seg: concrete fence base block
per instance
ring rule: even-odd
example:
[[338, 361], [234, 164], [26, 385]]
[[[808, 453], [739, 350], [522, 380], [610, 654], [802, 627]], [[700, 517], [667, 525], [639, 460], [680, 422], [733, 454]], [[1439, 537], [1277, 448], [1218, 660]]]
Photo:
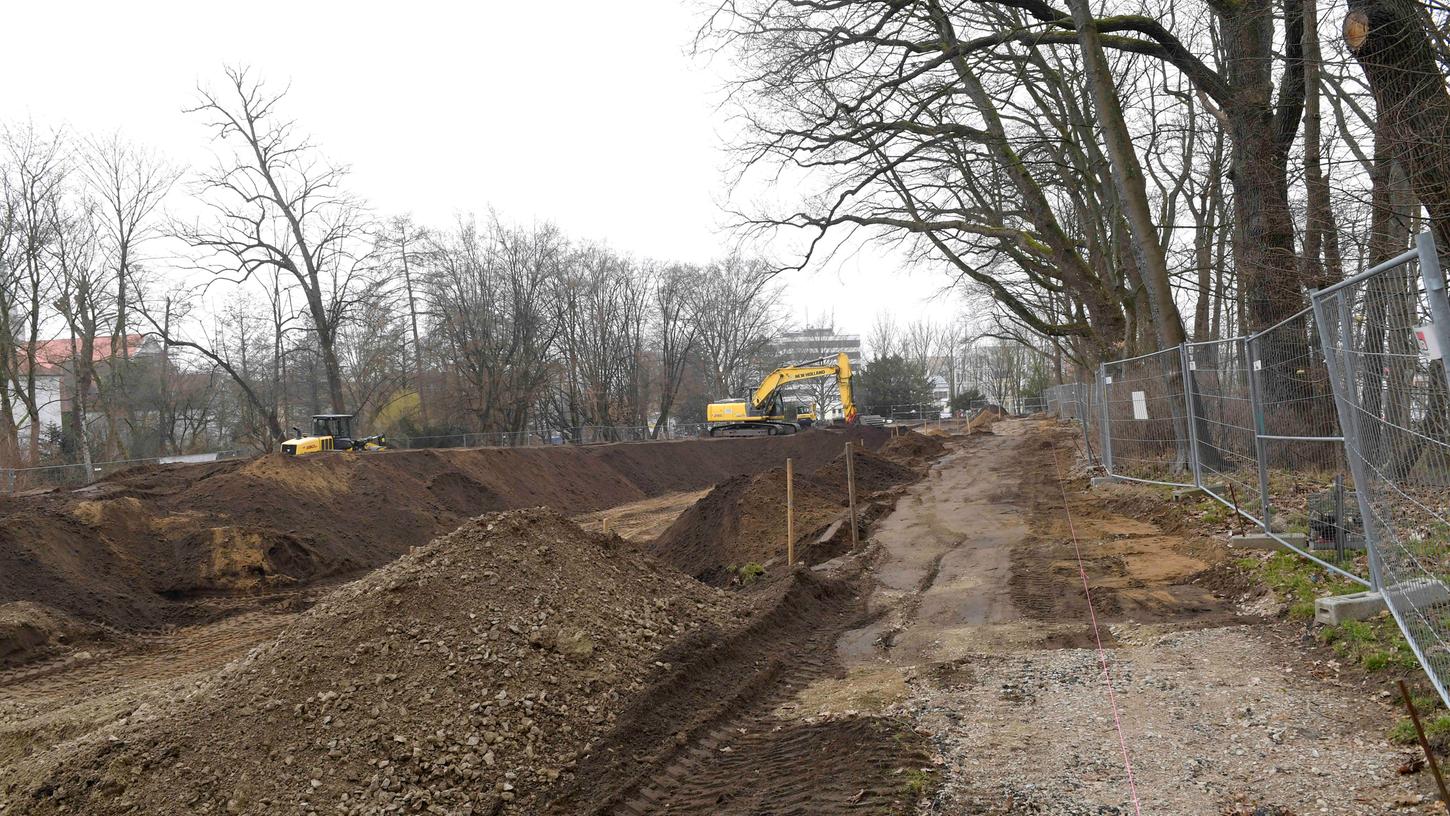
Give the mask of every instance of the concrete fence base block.
[[1277, 551], [1283, 549], [1285, 545], [1279, 540], [1281, 539], [1291, 545], [1303, 548], [1306, 544], [1306, 534], [1298, 533], [1279, 534], [1277, 538], [1261, 532], [1240, 535], [1236, 534], [1229, 537], [1229, 545], [1236, 548], [1270, 551]]
[[1422, 583], [1396, 585], [1383, 592], [1367, 591], [1340, 596], [1318, 599], [1315, 608], [1315, 621], [1324, 624], [1338, 624], [1348, 620], [1364, 620], [1376, 616], [1387, 609], [1385, 593], [1401, 608], [1413, 607], [1418, 608], [1450, 601], [1450, 590], [1443, 583], [1426, 581]]
[[1378, 591], [1364, 591], [1347, 595], [1327, 597], [1316, 600], [1315, 607], [1315, 622], [1327, 625], [1337, 625], [1350, 620], [1365, 620], [1376, 616], [1386, 609], [1384, 598]]
[[[1362, 552], [1366, 550], [1366, 543], [1363, 537], [1355, 535], [1350, 535], [1344, 543], [1344, 550]], [[1315, 551], [1334, 552], [1338, 549], [1333, 542], [1320, 538], [1316, 538], [1311, 544], [1311, 549]]]
[[1438, 581], [1426, 580], [1410, 583], [1404, 583], [1388, 587], [1383, 590], [1399, 608], [1413, 607], [1420, 609], [1436, 604], [1443, 604], [1450, 600], [1450, 588]]
[[1090, 478], [1090, 487], [1094, 488], [1106, 485], [1122, 483], [1115, 476], [1095, 476]]

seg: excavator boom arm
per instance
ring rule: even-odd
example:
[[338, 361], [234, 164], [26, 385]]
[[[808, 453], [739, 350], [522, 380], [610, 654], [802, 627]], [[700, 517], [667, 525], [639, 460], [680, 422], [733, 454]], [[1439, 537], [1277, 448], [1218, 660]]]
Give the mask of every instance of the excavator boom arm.
[[771, 401], [776, 392], [785, 385], [803, 380], [836, 377], [847, 423], [854, 423], [857, 415], [853, 400], [851, 381], [852, 375], [848, 356], [844, 353], [839, 353], [834, 364], [811, 364], [778, 368], [765, 377], [751, 396], [751, 404], [757, 410], [763, 410]]

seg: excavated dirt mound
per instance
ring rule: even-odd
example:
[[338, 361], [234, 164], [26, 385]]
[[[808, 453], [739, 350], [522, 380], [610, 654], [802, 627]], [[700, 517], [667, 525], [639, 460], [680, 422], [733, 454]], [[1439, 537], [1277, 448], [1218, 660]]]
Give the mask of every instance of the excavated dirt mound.
[[484, 516], [331, 594], [288, 627], [277, 641], [232, 664], [188, 696], [157, 708], [141, 710], [42, 759], [16, 763], [0, 779], [0, 812], [113, 814], [128, 813], [536, 813], [555, 789], [568, 785], [593, 744], [614, 728], [643, 692], [671, 673], [669, 653], [689, 654], [677, 646], [749, 617], [745, 601], [705, 587], [609, 538], [585, 532], [550, 510], [526, 510]]
[[[648, 551], [702, 581], [720, 586], [751, 577], [731, 570], [748, 565], [783, 564], [786, 546], [785, 472], [782, 467], [751, 476], [741, 476], [726, 480], [681, 515], [670, 527], [650, 544]], [[802, 544], [842, 515], [845, 493], [823, 486], [808, 478], [796, 478], [794, 486], [794, 505], [799, 557], [809, 556]]]
[[[887, 491], [916, 481], [922, 477], [922, 471], [869, 450], [857, 448], [854, 452], [854, 470], [858, 496]], [[811, 478], [829, 489], [844, 492], [847, 484], [845, 456], [843, 452], [827, 464], [813, 473]]]
[[23, 663], [45, 656], [54, 649], [79, 643], [99, 635], [96, 627], [90, 626], [64, 613], [41, 604], [26, 602], [17, 602], [0, 605], [0, 669]]
[[916, 464], [922, 464], [942, 455], [946, 450], [946, 446], [939, 438], [922, 434], [910, 429], [905, 429], [895, 434], [878, 450], [883, 456]]
[[[829, 462], [847, 439], [863, 439], [869, 448], [885, 443], [885, 432], [863, 428], [848, 432], [814, 431], [783, 438], [702, 440], [581, 447], [400, 451], [371, 455], [341, 454], [295, 459], [273, 454], [253, 460], [134, 469], [82, 490], [0, 499], [0, 602], [40, 602], [80, 619], [130, 631], [195, 620], [214, 608], [199, 602], [212, 595], [273, 591], [356, 573], [382, 565], [483, 512], [543, 505], [574, 515], [676, 491], [701, 489], [736, 475], [762, 472], [792, 456], [805, 471]], [[0, 641], [0, 651], [19, 649]]]
[[966, 427], [966, 432], [970, 434], [977, 433], [989, 432], [992, 425], [1001, 420], [1006, 418], [1007, 414], [1002, 407], [994, 405], [990, 405], [978, 410], [968, 421]]

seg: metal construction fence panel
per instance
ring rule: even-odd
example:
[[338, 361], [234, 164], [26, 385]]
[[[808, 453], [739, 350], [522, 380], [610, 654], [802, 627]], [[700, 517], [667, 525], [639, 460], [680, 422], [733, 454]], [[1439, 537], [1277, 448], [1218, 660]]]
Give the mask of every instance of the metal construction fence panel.
[[[1245, 337], [1199, 342], [1103, 364], [1089, 398], [1065, 385], [1051, 391], [1058, 417], [1080, 421], [1086, 438], [1099, 440], [1100, 463], [1115, 478], [1196, 487], [1256, 524], [1279, 543], [1330, 570], [1379, 591], [1440, 695], [1450, 704], [1450, 412], [1450, 375], [1442, 352], [1450, 352], [1450, 301], [1435, 242], [1424, 233], [1411, 251], [1311, 295], [1310, 307], [1264, 330]], [[1089, 411], [1074, 413], [1068, 405], [1093, 402]]]
[[1181, 348], [1174, 348], [1104, 364], [1102, 369], [1103, 457], [1113, 475], [1132, 480], [1181, 486], [1194, 485], [1188, 433], [1189, 427]]
[[[457, 434], [421, 437], [387, 437], [387, 447], [400, 449], [515, 447], [641, 442], [699, 437], [707, 431], [706, 423], [676, 423], [660, 428], [658, 433], [646, 426], [581, 426], [562, 430]], [[83, 463], [66, 463], [14, 468], [0, 468], [0, 495], [54, 488], [72, 488], [84, 486], [126, 469], [145, 466], [205, 462], [256, 455], [256, 451], [239, 449], [198, 454], [95, 462], [88, 466]]]
[[1098, 382], [1068, 383], [1051, 386], [1043, 391], [1048, 404], [1048, 412], [1060, 419], [1079, 423], [1083, 433], [1083, 441], [1087, 457], [1091, 461], [1097, 461], [1099, 443], [1097, 414], [1098, 396]]
[[1199, 483], [1205, 492], [1236, 511], [1254, 520], [1262, 520], [1263, 498], [1260, 487], [1255, 415], [1244, 338], [1192, 343], [1184, 346], [1187, 380], [1191, 387], [1189, 404], [1192, 425], [1189, 431]]
[[1299, 554], [1362, 583], [1370, 583], [1364, 536], [1355, 509], [1354, 482], [1348, 470], [1335, 402], [1312, 309], [1306, 309], [1246, 340], [1259, 421], [1257, 438], [1265, 530]]
[[37, 490], [81, 487], [127, 469], [147, 466], [205, 462], [239, 458], [249, 455], [246, 450], [228, 450], [200, 454], [101, 461], [90, 463], [68, 463], [19, 468], [0, 468], [0, 494], [14, 494]]
[[387, 438], [389, 447], [405, 449], [509, 447], [529, 447], [574, 444], [601, 444], [619, 442], [637, 442], [689, 438], [701, 436], [708, 426], [704, 423], [682, 423], [661, 427], [656, 434], [653, 428], [646, 426], [577, 426], [569, 428], [510, 432], [468, 433], [447, 435], [406, 437], [396, 436]]
[[1450, 675], [1450, 521], [1450, 385], [1441, 351], [1450, 348], [1450, 302], [1446, 301], [1445, 282], [1434, 242], [1428, 234], [1419, 236], [1415, 249], [1372, 269], [1312, 295], [1323, 350], [1335, 396], [1350, 470], [1353, 474], [1374, 581], [1438, 691], [1450, 703], [1446, 690]]

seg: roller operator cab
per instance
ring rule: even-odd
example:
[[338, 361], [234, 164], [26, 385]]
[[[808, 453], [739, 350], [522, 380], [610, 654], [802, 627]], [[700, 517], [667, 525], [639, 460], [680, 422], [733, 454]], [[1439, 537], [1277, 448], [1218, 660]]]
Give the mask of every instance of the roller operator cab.
[[335, 451], [353, 451], [378, 450], [386, 447], [386, 439], [381, 435], [363, 438], [353, 437], [352, 422], [354, 416], [349, 414], [314, 414], [311, 434], [304, 436], [299, 429], [294, 428], [294, 437], [281, 443], [281, 452], [286, 455], [298, 456]]

